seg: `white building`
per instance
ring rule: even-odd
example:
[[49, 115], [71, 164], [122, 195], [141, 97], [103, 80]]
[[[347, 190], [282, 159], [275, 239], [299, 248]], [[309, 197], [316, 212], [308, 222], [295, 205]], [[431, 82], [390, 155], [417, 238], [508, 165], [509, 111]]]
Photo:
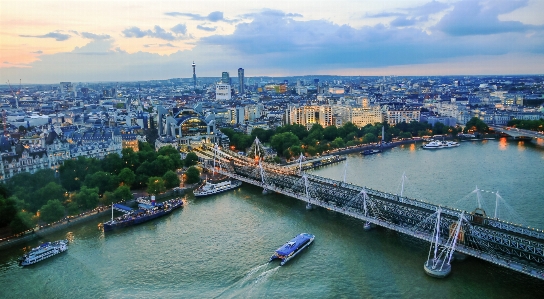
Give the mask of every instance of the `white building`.
[[354, 107], [349, 110], [349, 121], [355, 125], [360, 128], [365, 126], [369, 124], [381, 123], [383, 120], [382, 112], [379, 105], [373, 105], [375, 106], [358, 107]]
[[221, 83], [217, 83], [216, 86], [216, 100], [231, 100], [231, 88], [230, 84]]

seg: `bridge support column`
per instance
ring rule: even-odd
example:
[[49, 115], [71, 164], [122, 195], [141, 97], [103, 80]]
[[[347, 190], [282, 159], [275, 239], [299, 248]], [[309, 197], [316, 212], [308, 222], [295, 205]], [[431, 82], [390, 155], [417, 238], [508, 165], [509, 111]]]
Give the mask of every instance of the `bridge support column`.
[[451, 265], [447, 264], [445, 260], [441, 259], [430, 259], [425, 262], [424, 267], [425, 272], [430, 276], [438, 278], [443, 278], [447, 276], [451, 271]]

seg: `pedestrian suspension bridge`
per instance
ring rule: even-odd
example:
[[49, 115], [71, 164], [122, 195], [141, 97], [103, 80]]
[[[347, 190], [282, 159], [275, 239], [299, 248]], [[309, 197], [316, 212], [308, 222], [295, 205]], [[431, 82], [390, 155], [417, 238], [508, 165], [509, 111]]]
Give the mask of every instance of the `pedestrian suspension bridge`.
[[471, 213], [453, 208], [443, 207], [420, 200], [405, 197], [402, 190], [398, 195], [351, 184], [341, 181], [326, 178], [306, 173], [294, 168], [288, 168], [264, 162], [259, 159], [259, 143], [257, 139], [252, 147], [254, 153], [249, 153], [249, 157], [239, 155], [227, 149], [210, 148], [198, 152], [206, 167], [211, 171], [263, 188], [263, 194], [274, 192], [298, 199], [306, 203], [307, 208], [322, 207], [363, 221], [365, 230], [380, 226], [430, 243], [429, 258], [424, 264], [425, 271], [431, 276], [444, 277], [450, 272], [452, 259], [472, 256], [533, 277], [544, 280], [544, 231], [504, 221], [495, 217], [490, 217], [480, 208]]

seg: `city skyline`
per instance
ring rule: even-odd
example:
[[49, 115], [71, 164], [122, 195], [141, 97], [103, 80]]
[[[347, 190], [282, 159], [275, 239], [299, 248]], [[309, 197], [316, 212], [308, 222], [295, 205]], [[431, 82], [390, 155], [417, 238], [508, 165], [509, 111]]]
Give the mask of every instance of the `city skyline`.
[[235, 74], [239, 67], [245, 69], [245, 77], [264, 76], [338, 75], [342, 76], [409, 75], [462, 75], [541, 74], [544, 63], [544, 19], [538, 15], [544, 8], [544, 1], [390, 1], [383, 3], [372, 1], [361, 2], [344, 0], [334, 2], [300, 1], [293, 3], [285, 1], [266, 2], [239, 1], [235, 4], [216, 1], [193, 2], [189, 4], [166, 1], [107, 2], [75, 1], [10, 1], [2, 1], [0, 16], [0, 73], [1, 82], [46, 83], [96, 81], [128, 81], [192, 77], [192, 62], [197, 64], [196, 77], [219, 77], [223, 70]]

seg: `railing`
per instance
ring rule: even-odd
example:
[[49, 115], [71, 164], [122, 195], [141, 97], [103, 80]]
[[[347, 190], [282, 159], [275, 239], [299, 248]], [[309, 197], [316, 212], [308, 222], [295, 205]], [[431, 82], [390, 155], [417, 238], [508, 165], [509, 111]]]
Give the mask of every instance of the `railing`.
[[[285, 168], [261, 162], [264, 172], [260, 172], [258, 163], [251, 159], [234, 154], [216, 151], [215, 155], [217, 167], [215, 171], [238, 180], [297, 199], [310, 204], [318, 206], [340, 213], [426, 241], [430, 242], [432, 237], [432, 231], [415, 231], [414, 227], [426, 217], [432, 214], [437, 210], [438, 206], [430, 203], [393, 194], [309, 174], [305, 174], [313, 190], [311, 194], [307, 196], [301, 183], [301, 175], [296, 171], [292, 171]], [[472, 223], [466, 228], [465, 235], [468, 241], [463, 244], [458, 244], [456, 251], [488, 261], [493, 263], [540, 279], [544, 279], [544, 235], [543, 231], [514, 224], [495, 219], [483, 217], [483, 223]], [[363, 213], [361, 200], [354, 200], [363, 190], [378, 207], [382, 214]], [[451, 208], [441, 207], [442, 213], [447, 220], [441, 229], [445, 230], [447, 236], [448, 227], [458, 218], [462, 211]], [[213, 162], [210, 158], [207, 164], [209, 168], [213, 167]], [[473, 222], [472, 215], [466, 215], [467, 220]], [[213, 159], [213, 153], [205, 155]]]

